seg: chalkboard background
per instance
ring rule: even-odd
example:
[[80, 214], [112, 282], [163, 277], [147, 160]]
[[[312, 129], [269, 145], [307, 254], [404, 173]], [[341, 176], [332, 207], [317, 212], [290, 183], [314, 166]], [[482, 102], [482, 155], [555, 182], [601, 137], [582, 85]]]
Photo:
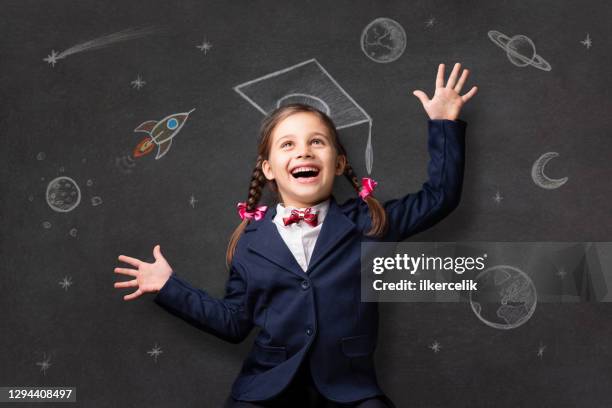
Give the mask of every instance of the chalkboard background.
[[[480, 92], [465, 106], [459, 117], [468, 122], [464, 189], [460, 206], [439, 224], [409, 240], [422, 241], [610, 241], [612, 187], [612, 143], [611, 8], [605, 1], [278, 1], [166, 1], [162, 2], [4, 1], [0, 7], [0, 74], [2, 181], [0, 386], [76, 386], [78, 406], [221, 407], [257, 330], [239, 346], [226, 343], [175, 318], [153, 302], [151, 293], [128, 303], [121, 297], [132, 290], [113, 289], [113, 282], [126, 278], [112, 273], [120, 253], [152, 262], [152, 248], [157, 243], [175, 271], [215, 296], [222, 297], [227, 274], [224, 256], [229, 236], [240, 220], [234, 206], [245, 199], [255, 158], [258, 127], [263, 115], [232, 89], [236, 85], [315, 57], [372, 118], [373, 176], [379, 183], [376, 194], [382, 202], [420, 189], [427, 176], [427, 115], [412, 91], [419, 88], [432, 96], [437, 64], [460, 62], [472, 72], [463, 92], [478, 84]], [[490, 406], [606, 407], [612, 404], [612, 307], [609, 303], [540, 304], [529, 322], [513, 330], [497, 330], [482, 324], [464, 303], [381, 303], [380, 333], [376, 359], [380, 385], [399, 407]], [[380, 64], [367, 57], [360, 47], [361, 32], [374, 18], [389, 17], [404, 26], [407, 48], [398, 60]], [[156, 161], [153, 154], [133, 160], [127, 158], [145, 134], [133, 132], [139, 123], [194, 109], [165, 156]], [[486, 33], [528, 36], [552, 70], [516, 66]], [[47, 185], [59, 176], [71, 177], [79, 187], [82, 201], [70, 212], [56, 212], [47, 204]], [[359, 177], [367, 175], [363, 156], [369, 126], [360, 124], [340, 132]], [[151, 28], [146, 35], [71, 54], [51, 64], [47, 56], [113, 33]], [[532, 163], [548, 151], [560, 154], [545, 167], [550, 178], [569, 177], [563, 186], [551, 190], [538, 187], [531, 178]], [[340, 203], [353, 195], [345, 178], [337, 178], [334, 193]], [[437, 353], [430, 346], [436, 341], [442, 346]]]

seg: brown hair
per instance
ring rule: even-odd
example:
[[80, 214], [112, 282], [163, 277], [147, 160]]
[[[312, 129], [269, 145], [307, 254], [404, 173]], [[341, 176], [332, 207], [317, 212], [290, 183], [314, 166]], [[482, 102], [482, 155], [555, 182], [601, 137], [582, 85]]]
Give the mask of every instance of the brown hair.
[[[292, 114], [303, 112], [310, 112], [318, 116], [329, 131], [335, 148], [338, 155], [344, 155], [346, 159], [344, 174], [358, 194], [362, 186], [349, 162], [346, 152], [340, 141], [335, 125], [328, 115], [311, 106], [299, 103], [294, 103], [279, 107], [264, 118], [261, 125], [257, 159], [251, 178], [246, 205], [246, 211], [254, 211], [261, 198], [263, 189], [268, 183], [273, 192], [278, 196], [278, 188], [275, 180], [267, 180], [262, 169], [262, 162], [268, 159], [273, 131], [277, 124]], [[369, 194], [365, 200], [368, 205], [373, 227], [365, 234], [369, 236], [380, 237], [387, 231], [387, 217], [384, 209], [378, 200]], [[226, 264], [229, 268], [238, 241], [246, 227], [251, 220], [245, 217], [232, 234], [226, 252]]]

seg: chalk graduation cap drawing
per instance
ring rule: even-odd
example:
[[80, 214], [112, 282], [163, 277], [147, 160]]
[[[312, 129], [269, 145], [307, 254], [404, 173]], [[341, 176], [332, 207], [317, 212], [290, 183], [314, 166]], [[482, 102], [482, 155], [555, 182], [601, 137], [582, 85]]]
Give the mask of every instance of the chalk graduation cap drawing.
[[315, 59], [310, 59], [289, 67], [271, 73], [236, 86], [233, 89], [266, 116], [278, 107], [293, 103], [302, 103], [313, 107], [325, 113], [332, 119], [338, 130], [362, 124], [368, 123], [368, 138], [365, 153], [365, 162], [368, 175], [372, 174], [373, 152], [371, 140], [372, 119], [364, 110]]

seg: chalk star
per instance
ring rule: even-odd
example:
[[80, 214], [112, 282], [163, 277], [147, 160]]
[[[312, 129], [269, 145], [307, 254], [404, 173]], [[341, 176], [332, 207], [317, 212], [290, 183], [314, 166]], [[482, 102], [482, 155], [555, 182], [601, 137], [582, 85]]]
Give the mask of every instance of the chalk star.
[[588, 50], [592, 45], [592, 40], [591, 40], [589, 35], [588, 32], [586, 37], [583, 41], [579, 41], [584, 45], [585, 45]]
[[498, 190], [493, 198], [493, 199], [497, 204], [501, 204], [500, 203], [503, 198]]
[[562, 280], [567, 274], [567, 273], [564, 268], [560, 268], [557, 273], [557, 274]]
[[65, 276], [62, 281], [59, 282], [60, 287], [61, 286], [67, 291], [70, 286], [72, 285], [72, 281], [66, 276]]
[[195, 199], [195, 198], [192, 194], [189, 201], [189, 204], [193, 207], [191, 208], [195, 208], [195, 203], [199, 201], [200, 200]]
[[212, 44], [205, 39], [201, 45], [197, 45], [196, 48], [197, 48], [201, 51], [203, 51], [205, 55], [206, 55], [208, 51], [212, 48]]
[[157, 358], [163, 351], [158, 347], [157, 343], [156, 343], [153, 349], [147, 352], [150, 355], [154, 357], [155, 361], [156, 362], [157, 362]]
[[46, 371], [51, 365], [50, 361], [50, 357], [48, 358], [47, 359], [45, 354], [44, 353], [43, 361], [39, 362], [38, 362], [35, 364], [41, 366], [41, 370], [39, 371], [43, 371], [44, 375], [46, 375]]
[[429, 346], [430, 350], [431, 349], [436, 353], [438, 353], [440, 351], [441, 347], [441, 345], [436, 341]]
[[130, 82], [132, 83], [133, 88], [140, 89], [146, 84], [146, 81], [143, 80], [139, 74], [136, 79]]
[[547, 346], [540, 344], [539, 348], [538, 346], [537, 355], [540, 359], [541, 358], [543, 357], [544, 349], [545, 351], [546, 347]]
[[426, 26], [427, 27], [431, 27], [433, 26], [435, 22], [435, 18], [431, 17], [433, 18], [431, 18], [425, 22]]
[[50, 56], [49, 54], [46, 58], [42, 59], [47, 62], [53, 67], [57, 62], [57, 61], [60, 57], [57, 56], [60, 55], [53, 50], [52, 49]]

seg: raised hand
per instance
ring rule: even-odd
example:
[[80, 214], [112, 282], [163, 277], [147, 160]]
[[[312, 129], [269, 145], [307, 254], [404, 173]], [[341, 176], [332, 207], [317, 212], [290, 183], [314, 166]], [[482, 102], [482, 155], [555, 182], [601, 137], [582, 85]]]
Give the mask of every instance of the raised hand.
[[477, 93], [477, 86], [473, 86], [465, 95], [461, 96], [459, 94], [469, 74], [469, 69], [464, 69], [460, 78], [456, 80], [461, 67], [461, 63], [456, 63], [448, 79], [446, 85], [444, 85], [444, 78], [445, 64], [439, 65], [436, 81], [436, 88], [433, 98], [429, 99], [427, 95], [421, 90], [415, 90], [413, 93], [421, 102], [430, 119], [441, 119], [456, 120], [463, 105]]
[[162, 288], [173, 272], [171, 267], [161, 253], [160, 246], [156, 245], [153, 250], [153, 254], [155, 258], [155, 263], [148, 263], [135, 258], [123, 255], [118, 256], [118, 260], [130, 264], [138, 269], [122, 268], [118, 267], [114, 269], [114, 272], [135, 277], [133, 280], [119, 282], [115, 282], [114, 288], [124, 288], [135, 287], [138, 289], [130, 294], [124, 296], [124, 300], [130, 300], [140, 297], [143, 293], [152, 292], [157, 292]]

